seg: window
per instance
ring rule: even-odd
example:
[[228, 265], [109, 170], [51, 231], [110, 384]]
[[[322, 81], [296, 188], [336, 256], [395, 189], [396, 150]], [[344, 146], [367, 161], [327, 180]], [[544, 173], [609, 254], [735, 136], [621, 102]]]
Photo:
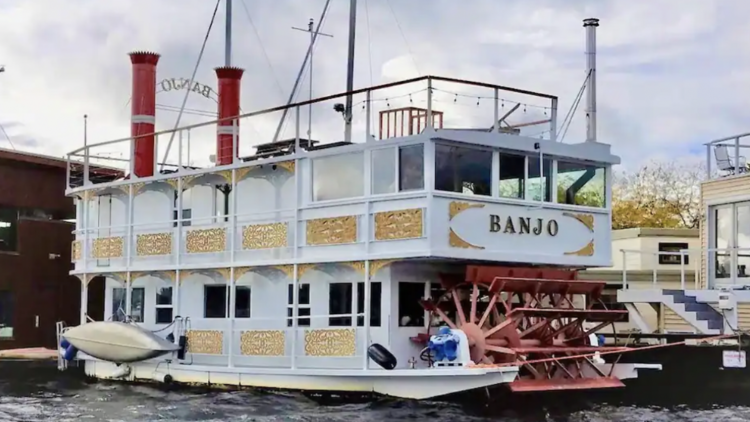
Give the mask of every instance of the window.
[[424, 327], [424, 316], [425, 312], [420, 302], [424, 298], [425, 288], [425, 283], [399, 282], [398, 287], [398, 295], [399, 293], [398, 305], [399, 327]]
[[[658, 263], [662, 265], [681, 265], [681, 258], [684, 262], [684, 264], [689, 264], [689, 255], [686, 253], [682, 259], [680, 255], [659, 255]], [[658, 248], [659, 252], [679, 253], [681, 250], [688, 249], [688, 243], [658, 243]]]
[[[310, 302], [310, 285], [306, 283], [297, 285], [299, 290], [298, 295], [298, 317], [308, 317], [311, 315]], [[289, 327], [293, 326], [294, 298], [294, 284], [288, 284], [288, 293], [287, 324]], [[310, 318], [298, 318], [298, 322], [297, 326], [302, 327], [310, 327]]]
[[557, 202], [562, 204], [579, 205], [595, 207], [605, 207], [605, 168], [598, 166], [562, 161], [557, 161]]
[[[189, 189], [183, 191], [182, 206], [183, 204], [182, 213], [182, 226], [186, 227], [191, 225], [191, 221], [188, 221], [192, 218], [192, 214], [190, 206], [191, 198], [191, 193]], [[173, 223], [173, 227], [177, 227], [178, 213], [179, 204], [178, 199], [178, 195], [175, 190], [174, 196]]]
[[[344, 315], [352, 313], [352, 289], [353, 283], [345, 282], [329, 283], [329, 315]], [[379, 327], [381, 324], [381, 303], [382, 287], [380, 282], [371, 282], [370, 313], [370, 327]], [[365, 310], [365, 283], [360, 281], [357, 285], [357, 314], [364, 314]], [[329, 317], [329, 326], [352, 326], [352, 321], [351, 317]], [[364, 315], [357, 316], [357, 326], [364, 326]]]
[[715, 252], [715, 276], [718, 278], [727, 278], [731, 276], [731, 252], [726, 250], [721, 250], [731, 248], [734, 243], [733, 234], [732, 211], [732, 206], [715, 208], [714, 211], [714, 234], [713, 247], [720, 250]]
[[[127, 296], [126, 288], [113, 288], [112, 293], [112, 320], [117, 321], [126, 321], [126, 294]], [[131, 310], [130, 319], [136, 322], [144, 322], [144, 305], [145, 289], [141, 287], [137, 287], [135, 288], [131, 288]]]
[[17, 251], [17, 232], [18, 210], [14, 208], [6, 207], [0, 207], [0, 251]]
[[371, 186], [372, 194], [378, 194], [395, 193], [396, 169], [396, 161], [395, 148], [385, 148], [383, 149], [376, 149], [371, 151], [372, 187]]
[[[344, 315], [352, 313], [352, 303], [353, 299], [352, 294], [352, 288], [353, 284], [350, 282], [342, 282], [338, 283], [329, 283], [329, 315]], [[351, 326], [352, 324], [351, 316], [341, 317], [329, 317], [329, 326]]]
[[[380, 282], [370, 282], [370, 327], [381, 327], [381, 312], [382, 290], [382, 286]], [[357, 313], [362, 315], [365, 311], [365, 283], [361, 281], [358, 285], [358, 296]], [[358, 326], [364, 326], [364, 316], [358, 316]]]
[[13, 293], [9, 291], [0, 291], [0, 339], [13, 339]]
[[528, 195], [526, 199], [536, 201], [542, 201], [551, 202], [551, 181], [552, 160], [544, 158], [542, 160], [542, 168], [540, 172], [540, 161], [539, 156], [530, 156], [528, 159]]
[[251, 318], [251, 288], [248, 286], [235, 286], [235, 318]]
[[490, 196], [492, 157], [492, 152], [487, 150], [436, 144], [435, 159], [435, 190], [477, 195]]
[[364, 154], [359, 152], [316, 158], [311, 160], [313, 180], [313, 201], [320, 201], [359, 197], [364, 196]]
[[226, 285], [204, 285], [204, 318], [226, 318], [227, 300], [227, 292]]
[[424, 148], [423, 144], [407, 146], [399, 148], [399, 191], [420, 190], [424, 190]]
[[498, 187], [500, 197], [523, 199], [525, 186], [525, 174], [526, 156], [512, 155], [501, 153], [499, 155], [499, 180]]
[[156, 294], [156, 307], [155, 324], [170, 324], [173, 320], [173, 287], [157, 287]]

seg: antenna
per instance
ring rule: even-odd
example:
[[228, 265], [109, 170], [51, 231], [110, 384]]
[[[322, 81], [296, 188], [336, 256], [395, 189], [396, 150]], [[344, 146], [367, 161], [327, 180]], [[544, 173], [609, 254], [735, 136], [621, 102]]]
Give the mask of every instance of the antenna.
[[[314, 19], [310, 17], [307, 29], [292, 27], [292, 29], [304, 32], [308, 32], [310, 35], [310, 43], [311, 47], [309, 59], [309, 99], [313, 100], [313, 57], [315, 36], [316, 34], [333, 38], [333, 35], [320, 32], [314, 29]], [[308, 141], [312, 139], [311, 133], [312, 113], [312, 103], [310, 103], [308, 107], [309, 111], [308, 116], [308, 128], [307, 135]]]

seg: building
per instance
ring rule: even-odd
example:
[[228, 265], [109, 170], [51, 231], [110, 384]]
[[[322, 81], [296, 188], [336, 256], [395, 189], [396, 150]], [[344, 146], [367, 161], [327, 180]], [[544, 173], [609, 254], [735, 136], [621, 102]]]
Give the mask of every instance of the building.
[[[67, 163], [64, 159], [8, 150], [0, 148], [0, 349], [46, 346], [55, 347], [55, 322], [62, 321], [71, 324], [78, 322], [81, 297], [79, 279], [69, 275], [72, 240], [76, 210], [73, 201], [65, 196]], [[98, 292], [91, 292], [90, 297], [95, 297]]]
[[[601, 304], [593, 304], [594, 308], [627, 309], [628, 305], [617, 301], [617, 291], [625, 287], [631, 289], [682, 289], [683, 269], [685, 280], [693, 285], [697, 283], [696, 268], [700, 263], [700, 238], [698, 229], [633, 228], [612, 231], [612, 267], [592, 269], [580, 272], [580, 279], [605, 280], [609, 286], [603, 295]], [[631, 304], [641, 316], [645, 327], [640, 327], [632, 320], [614, 325], [618, 332], [637, 330], [652, 332], [692, 331], [690, 324], [663, 303], [635, 303]], [[680, 258], [680, 251], [685, 251], [684, 258]]]

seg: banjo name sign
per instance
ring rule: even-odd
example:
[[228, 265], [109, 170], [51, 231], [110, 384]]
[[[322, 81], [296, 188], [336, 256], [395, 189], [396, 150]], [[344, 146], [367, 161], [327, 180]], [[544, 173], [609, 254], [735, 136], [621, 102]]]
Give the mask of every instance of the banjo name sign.
[[196, 81], [191, 82], [190, 79], [180, 78], [165, 78], [158, 83], [161, 89], [159, 92], [166, 92], [184, 90], [188, 89], [206, 98], [215, 99], [212, 94], [216, 95], [216, 92], [209, 86]]

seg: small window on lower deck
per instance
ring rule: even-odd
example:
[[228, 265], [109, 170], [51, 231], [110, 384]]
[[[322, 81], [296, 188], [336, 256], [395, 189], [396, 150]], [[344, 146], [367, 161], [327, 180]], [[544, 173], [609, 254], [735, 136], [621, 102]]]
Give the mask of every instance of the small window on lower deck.
[[172, 287], [157, 287], [156, 294], [156, 309], [155, 324], [167, 324], [173, 322], [173, 291]]
[[[329, 315], [351, 315], [353, 298], [352, 296], [353, 288], [353, 283], [347, 282], [329, 283]], [[382, 286], [380, 282], [371, 282], [370, 311], [370, 327], [379, 327], [381, 324], [381, 316]], [[365, 312], [365, 282], [357, 282], [357, 314], [364, 314]], [[352, 326], [352, 320], [350, 316], [344, 317], [329, 317], [329, 326]], [[364, 315], [359, 315], [357, 318], [357, 326], [364, 326]]]
[[[298, 300], [297, 313], [298, 317], [297, 324], [298, 327], [310, 327], [310, 318], [303, 318], [311, 316], [310, 299], [310, 285], [307, 283], [298, 283]], [[294, 322], [293, 318], [294, 312], [294, 285], [289, 283], [288, 288], [287, 326], [292, 327]]]
[[[126, 314], [127, 304], [126, 300], [127, 290], [126, 288], [112, 288], [112, 320], [117, 321], [124, 321], [127, 319]], [[144, 318], [144, 305], [145, 289], [142, 287], [131, 288], [131, 308], [130, 319], [136, 322], [143, 322]]]
[[399, 326], [404, 327], [424, 327], [424, 316], [425, 312], [420, 301], [424, 298], [425, 288], [425, 283], [403, 282], [398, 282], [398, 308]]
[[251, 288], [248, 286], [235, 286], [235, 318], [251, 318]]

